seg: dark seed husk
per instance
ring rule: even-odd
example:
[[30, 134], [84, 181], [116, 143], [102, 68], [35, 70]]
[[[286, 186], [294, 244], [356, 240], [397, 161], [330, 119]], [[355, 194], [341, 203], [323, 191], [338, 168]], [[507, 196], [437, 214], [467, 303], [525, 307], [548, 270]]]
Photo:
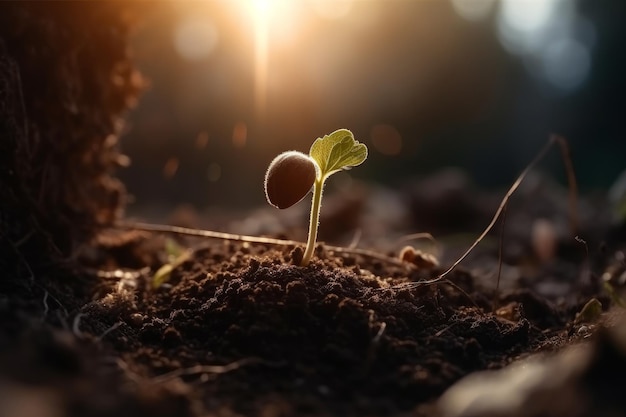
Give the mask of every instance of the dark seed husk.
[[272, 205], [280, 209], [288, 208], [300, 201], [307, 195], [314, 183], [316, 176], [316, 171], [315, 162], [308, 156], [300, 152], [294, 151], [287, 151], [277, 156], [271, 163], [266, 173], [265, 182], [265, 191], [268, 202]]

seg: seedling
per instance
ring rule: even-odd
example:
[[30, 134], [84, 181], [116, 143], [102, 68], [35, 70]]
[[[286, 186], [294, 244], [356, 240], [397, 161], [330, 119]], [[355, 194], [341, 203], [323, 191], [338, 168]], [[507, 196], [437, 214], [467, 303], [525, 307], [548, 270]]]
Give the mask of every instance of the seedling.
[[152, 280], [152, 286], [156, 289], [169, 280], [172, 272], [190, 258], [193, 253], [193, 251], [189, 249], [185, 249], [171, 239], [167, 239], [165, 242], [165, 248], [169, 262], [160, 267], [155, 273]]
[[[326, 179], [335, 172], [359, 165], [367, 158], [367, 147], [354, 140], [351, 132], [343, 128], [315, 141], [311, 148], [309, 155], [293, 151], [283, 153], [274, 159], [267, 170], [265, 181], [265, 190], [268, 201], [273, 205], [280, 208], [287, 208], [304, 198], [313, 185], [314, 191], [310, 221], [309, 236], [305, 253], [300, 264], [307, 265], [310, 261], [315, 246], [323, 186]], [[554, 134], [545, 146], [526, 167], [507, 191], [489, 224], [467, 250], [445, 271], [434, 278], [400, 284], [393, 288], [411, 288], [443, 282], [458, 287], [446, 278], [474, 249], [492, 229], [500, 217], [504, 215], [509, 200], [532, 169], [546, 154], [555, 143], [559, 145], [565, 165], [570, 191], [570, 226], [574, 236], [578, 227], [577, 209], [577, 186], [568, 146], [565, 139]], [[234, 234], [207, 230], [192, 229], [174, 226], [124, 221], [116, 223], [117, 228], [150, 231], [272, 245], [291, 246], [301, 244], [297, 241]], [[418, 265], [423, 259], [416, 259], [417, 251], [413, 248], [405, 248], [397, 258], [369, 250], [349, 247], [325, 246], [334, 253], [360, 255], [398, 266]], [[172, 270], [182, 263], [186, 258], [182, 256], [172, 263], [165, 266], [162, 271], [157, 271], [154, 281], [158, 284], [167, 281]], [[616, 304], [626, 305], [609, 282], [606, 288]], [[410, 235], [406, 238], [426, 238], [433, 240], [432, 236], [426, 233]], [[438, 262], [435, 258], [431, 266], [436, 266]], [[304, 175], [296, 175], [299, 171]]]
[[597, 321], [600, 317], [602, 313], [602, 305], [600, 301], [596, 298], [592, 298], [584, 305], [580, 312], [576, 314], [574, 322], [575, 324], [590, 323]]
[[366, 145], [355, 140], [351, 131], [344, 129], [339, 129], [321, 138], [316, 139], [310, 148], [309, 155], [295, 151], [288, 151], [280, 154], [270, 163], [265, 176], [265, 192], [268, 202], [275, 207], [282, 209], [290, 207], [304, 198], [313, 186], [313, 194], [307, 243], [300, 265], [305, 266], [309, 264], [315, 248], [323, 188], [327, 178], [335, 173], [361, 164], [367, 158], [368, 152]]

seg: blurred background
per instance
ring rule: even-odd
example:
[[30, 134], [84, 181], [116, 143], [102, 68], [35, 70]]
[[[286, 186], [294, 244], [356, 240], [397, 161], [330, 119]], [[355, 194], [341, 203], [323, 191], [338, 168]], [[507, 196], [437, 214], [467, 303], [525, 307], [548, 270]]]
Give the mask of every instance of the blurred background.
[[[307, 152], [313, 140], [338, 128], [348, 128], [371, 149], [367, 163], [328, 182], [338, 188], [356, 179], [396, 190], [446, 167], [459, 167], [482, 189], [508, 186], [554, 132], [569, 140], [578, 180], [583, 190], [606, 189], [625, 167], [626, 97], [626, 3], [622, 0], [269, 0], [179, 1], [155, 2], [141, 22], [132, 42], [136, 63], [150, 84], [133, 113], [121, 145], [133, 164], [120, 174], [134, 198], [129, 213], [150, 207], [172, 208], [185, 203], [202, 212], [216, 207], [243, 210], [264, 205], [263, 178], [266, 167], [277, 153], [293, 149]], [[565, 185], [564, 167], [556, 149], [540, 166]]]

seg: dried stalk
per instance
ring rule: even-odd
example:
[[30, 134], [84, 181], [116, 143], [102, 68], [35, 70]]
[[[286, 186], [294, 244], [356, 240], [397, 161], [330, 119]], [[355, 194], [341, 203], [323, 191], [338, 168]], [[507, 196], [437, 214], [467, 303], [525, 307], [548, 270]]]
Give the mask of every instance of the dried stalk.
[[[118, 228], [139, 230], [209, 238], [263, 244], [282, 246], [305, 246], [304, 242], [282, 239], [271, 238], [228, 233], [166, 225], [146, 223], [142, 222], [125, 221], [115, 224]], [[328, 245], [324, 244], [324, 248], [329, 251], [341, 254], [358, 255], [374, 259], [397, 266], [408, 268], [413, 268], [412, 264], [401, 261], [400, 259], [367, 249], [351, 248]]]

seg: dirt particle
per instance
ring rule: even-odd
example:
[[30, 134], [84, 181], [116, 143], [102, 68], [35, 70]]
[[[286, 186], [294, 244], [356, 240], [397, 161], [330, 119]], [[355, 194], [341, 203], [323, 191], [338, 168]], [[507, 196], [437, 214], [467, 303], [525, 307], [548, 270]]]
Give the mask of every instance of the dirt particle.
[[292, 281], [286, 285], [286, 294], [288, 303], [296, 305], [299, 304], [304, 305], [308, 304], [309, 300], [307, 294], [307, 290], [305, 285], [300, 281]]
[[260, 265], [260, 263], [258, 259], [254, 258], [250, 258], [248, 272], [250, 273], [254, 273], [259, 269]]
[[140, 327], [143, 325], [144, 321], [144, 317], [142, 314], [138, 313], [133, 313], [130, 317], [130, 324], [134, 327]]
[[182, 338], [178, 330], [173, 327], [169, 326], [171, 327], [166, 328], [163, 334], [163, 341], [165, 345], [170, 346], [178, 344], [182, 341]]
[[295, 265], [300, 265], [302, 261], [304, 253], [303, 247], [297, 246], [290, 252], [289, 256], [291, 259], [291, 263]]

